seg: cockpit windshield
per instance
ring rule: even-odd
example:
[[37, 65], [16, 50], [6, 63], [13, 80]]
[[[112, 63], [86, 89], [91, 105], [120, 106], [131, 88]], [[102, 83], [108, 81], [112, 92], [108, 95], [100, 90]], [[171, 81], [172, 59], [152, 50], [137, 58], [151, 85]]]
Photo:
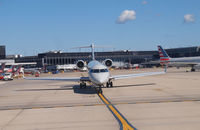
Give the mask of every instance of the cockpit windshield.
[[100, 69], [100, 72], [108, 72], [108, 70], [106, 69]]
[[108, 72], [108, 69], [91, 69], [90, 72], [93, 73]]

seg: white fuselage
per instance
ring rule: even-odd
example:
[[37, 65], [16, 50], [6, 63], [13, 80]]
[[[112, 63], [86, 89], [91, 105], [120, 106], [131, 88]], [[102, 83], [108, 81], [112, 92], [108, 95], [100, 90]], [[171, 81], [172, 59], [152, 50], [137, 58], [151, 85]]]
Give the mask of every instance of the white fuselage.
[[172, 58], [168, 61], [173, 62], [188, 62], [192, 63], [190, 62], [200, 63], [200, 56], [196, 57], [186, 57], [176, 58]]
[[189, 57], [175, 58], [171, 58], [167, 61], [169, 66], [174, 66], [181, 67], [192, 66], [196, 68], [197, 69], [199, 69], [200, 67], [200, 57], [199, 56], [197, 57]]
[[93, 83], [97, 85], [102, 85], [108, 82], [110, 77], [110, 74], [107, 67], [101, 63], [95, 60], [93, 60], [89, 62], [87, 66], [88, 70], [88, 74], [89, 78], [91, 81]]

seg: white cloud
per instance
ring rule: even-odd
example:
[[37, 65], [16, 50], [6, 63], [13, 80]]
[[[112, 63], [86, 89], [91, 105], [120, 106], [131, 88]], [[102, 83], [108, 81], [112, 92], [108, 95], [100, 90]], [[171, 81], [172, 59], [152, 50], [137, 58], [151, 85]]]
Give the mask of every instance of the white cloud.
[[143, 1], [142, 4], [144, 4], [144, 5], [148, 3], [147, 1]]
[[118, 23], [122, 24], [125, 23], [130, 20], [135, 20], [136, 18], [136, 12], [133, 10], [124, 10], [119, 17], [118, 16], [117, 23]]
[[186, 23], [193, 22], [195, 21], [194, 16], [193, 14], [188, 14], [184, 15], [184, 20]]

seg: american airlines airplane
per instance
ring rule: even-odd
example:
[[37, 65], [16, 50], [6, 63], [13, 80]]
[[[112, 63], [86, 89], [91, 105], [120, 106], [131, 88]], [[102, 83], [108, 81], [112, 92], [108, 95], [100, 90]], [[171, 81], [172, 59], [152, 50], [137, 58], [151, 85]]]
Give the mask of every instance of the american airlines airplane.
[[158, 48], [160, 59], [160, 63], [163, 64], [171, 66], [182, 67], [189, 66], [191, 67], [191, 71], [195, 71], [195, 69], [200, 69], [200, 56], [194, 57], [187, 57], [177, 58], [173, 58], [169, 57], [166, 51], [160, 46], [158, 46]]
[[[26, 78], [24, 79], [37, 80], [48, 80], [67, 81], [71, 81], [80, 82], [80, 88], [84, 88], [86, 87], [86, 83], [88, 82], [93, 85], [92, 86], [96, 88], [99, 93], [102, 93], [102, 89], [101, 89], [105, 84], [107, 88], [108, 87], [113, 87], [113, 80], [129, 78], [140, 77], [154, 75], [163, 74], [166, 72], [151, 72], [135, 74], [120, 75], [112, 76], [110, 74], [108, 68], [112, 66], [112, 62], [113, 63], [111, 59], [107, 59], [102, 63], [96, 60], [95, 61], [94, 48], [94, 44], [91, 45], [91, 46], [87, 46], [87, 48], [90, 47], [92, 50], [92, 59], [86, 66], [86, 64], [83, 60], [79, 60], [76, 64], [76, 66], [80, 69], [87, 67], [88, 72], [88, 76], [86, 77], [63, 77], [65, 78], [57, 77], [51, 77], [33, 78]], [[84, 48], [86, 48], [85, 46]]]

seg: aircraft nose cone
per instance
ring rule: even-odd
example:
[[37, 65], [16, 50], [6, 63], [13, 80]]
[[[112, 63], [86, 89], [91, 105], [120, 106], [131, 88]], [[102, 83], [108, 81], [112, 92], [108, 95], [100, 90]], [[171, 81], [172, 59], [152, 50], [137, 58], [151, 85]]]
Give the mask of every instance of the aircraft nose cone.
[[109, 80], [109, 73], [96, 73], [98, 74], [95, 73], [91, 75], [91, 80], [95, 83], [101, 85], [105, 83]]
[[99, 84], [102, 84], [107, 82], [107, 78], [105, 77], [100, 77], [102, 78], [98, 78], [97, 81]]

